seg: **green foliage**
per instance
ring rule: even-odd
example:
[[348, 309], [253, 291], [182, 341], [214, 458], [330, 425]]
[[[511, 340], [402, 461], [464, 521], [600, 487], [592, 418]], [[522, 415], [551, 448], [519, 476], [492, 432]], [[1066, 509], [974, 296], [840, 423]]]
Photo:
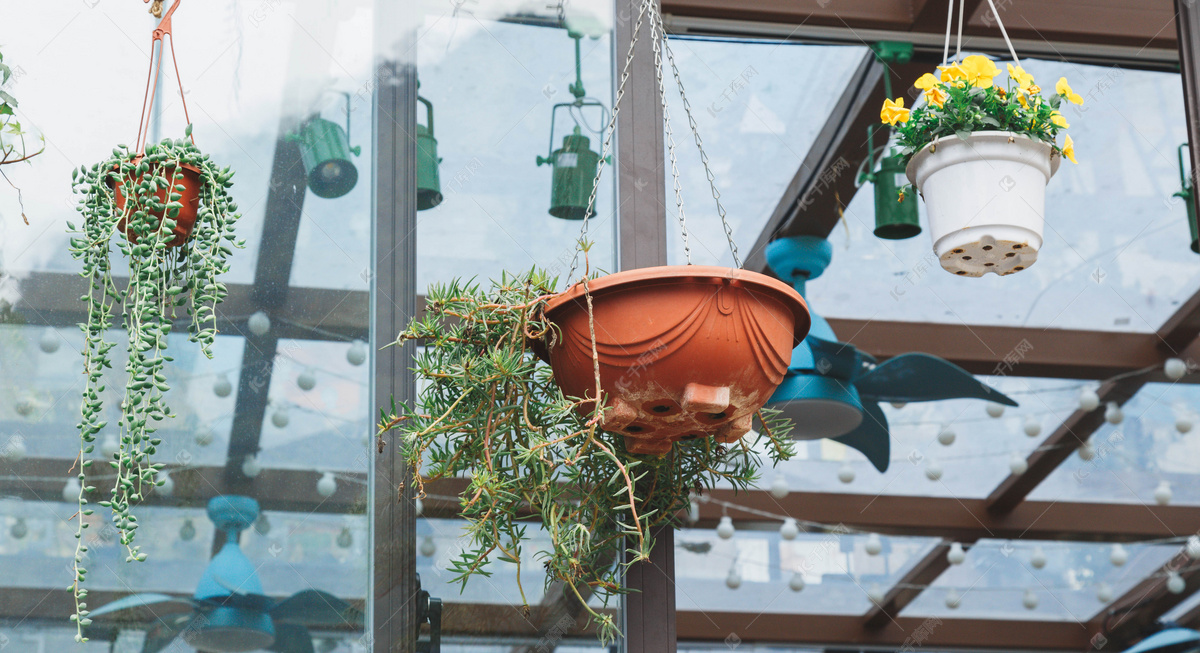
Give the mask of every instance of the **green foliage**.
[[[526, 549], [530, 521], [543, 525], [553, 546], [531, 555], [545, 567], [547, 583], [560, 582], [584, 603], [590, 594], [607, 600], [625, 591], [620, 582], [623, 562], [646, 559], [654, 542], [651, 535], [659, 526], [675, 525], [679, 512], [687, 507], [689, 492], [711, 488], [720, 480], [742, 489], [754, 483], [761, 460], [744, 440], [727, 448], [710, 438], [677, 443], [668, 457], [635, 455], [625, 451], [624, 436], [598, 430], [592, 400], [563, 397], [548, 368], [531, 353], [531, 341], [552, 344], [556, 331], [543, 313], [556, 281], [537, 269], [524, 275], [504, 276], [485, 290], [475, 284], [456, 281], [429, 289], [426, 317], [412, 322], [393, 344], [422, 342], [425, 348], [413, 356], [419, 394], [414, 406], [394, 406], [391, 414], [381, 414], [381, 432], [396, 429], [400, 446], [422, 493], [425, 481], [465, 475], [471, 479], [460, 500], [470, 544], [452, 564], [456, 580], [465, 584], [472, 575], [487, 576], [493, 559], [516, 565], [519, 590], [522, 561], [531, 557]], [[767, 423], [758, 442], [773, 462], [789, 459], [794, 453], [787, 422], [764, 410]], [[605, 642], [620, 634], [611, 616], [587, 608]]]
[[[72, 172], [73, 190], [81, 196], [77, 207], [83, 219], [78, 228], [69, 221], [71, 254], [84, 265], [81, 275], [89, 281], [89, 292], [80, 298], [87, 306], [87, 322], [79, 325], [84, 333], [83, 364], [86, 381], [80, 412], [79, 522], [72, 589], [75, 593], [78, 640], [87, 621], [84, 559], [87, 549], [83, 536], [89, 495], [96, 489], [87, 485], [85, 477], [97, 435], [111, 427], [103, 419], [104, 370], [114, 367], [110, 352], [117, 344], [108, 338], [115, 313], [120, 312], [127, 337], [126, 381], [120, 405], [119, 451], [108, 463], [116, 477], [110, 497], [99, 504], [112, 510], [112, 522], [130, 561], [145, 560], [134, 540], [138, 523], [131, 510], [156, 483], [156, 472], [164, 466], [150, 461], [161, 441], [153, 435], [164, 420], [173, 416], [165, 400], [169, 387], [164, 370], [168, 338], [180, 309], [187, 317], [189, 336], [209, 358], [217, 331], [215, 309], [227, 293], [217, 276], [229, 270], [227, 258], [242, 242], [235, 242], [234, 223], [240, 217], [228, 190], [232, 185], [232, 170], [216, 166], [188, 140], [166, 140], [137, 154], [120, 144], [105, 161]], [[181, 247], [168, 247], [182, 206], [184, 165], [200, 171], [198, 216], [190, 238]], [[127, 285], [113, 278], [112, 248], [128, 259], [129, 277]], [[124, 195], [123, 207], [118, 205], [117, 189]], [[126, 237], [125, 228], [133, 233], [135, 244]], [[155, 194], [167, 188], [161, 200]]]
[[32, 152], [26, 147], [25, 137], [27, 133], [17, 119], [15, 113], [18, 103], [14, 96], [1, 88], [13, 78], [14, 74], [10, 66], [4, 63], [2, 53], [0, 53], [0, 165], [15, 163], [26, 160], [43, 152], [45, 148], [44, 138], [39, 137], [41, 148]]

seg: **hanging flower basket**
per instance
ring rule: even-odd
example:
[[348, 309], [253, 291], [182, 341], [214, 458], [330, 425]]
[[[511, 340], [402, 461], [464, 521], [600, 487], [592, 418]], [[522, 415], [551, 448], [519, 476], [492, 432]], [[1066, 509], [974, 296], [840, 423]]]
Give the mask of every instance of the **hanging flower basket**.
[[[743, 270], [705, 266], [664, 266], [620, 272], [588, 282], [592, 298], [599, 379], [606, 402], [600, 426], [607, 431], [622, 434], [629, 453], [665, 455], [676, 441], [712, 435], [721, 443], [735, 442], [750, 430], [753, 417], [784, 378], [793, 348], [805, 337], [811, 323], [802, 297], [791, 287], [765, 275]], [[544, 315], [556, 328], [550, 343], [534, 341], [534, 351], [553, 368], [555, 381], [567, 397], [594, 397], [596, 386], [588, 308], [581, 283], [547, 301]], [[584, 404], [578, 409], [590, 413], [594, 408]]]
[[934, 250], [943, 268], [961, 276], [981, 276], [990, 271], [1004, 276], [1026, 269], [1035, 262], [1042, 245], [1046, 185], [1061, 164], [1061, 158], [1051, 145], [1014, 132], [983, 131], [972, 133], [964, 139], [956, 136], [941, 137], [921, 149], [908, 164], [906, 174], [925, 201]]
[[[138, 155], [129, 160], [135, 170], [144, 170], [132, 181], [139, 185], [147, 183], [155, 177], [173, 179], [175, 187], [169, 192], [178, 194], [180, 206], [169, 209], [167, 205], [171, 200], [167, 185], [161, 186], [141, 199], [148, 204], [144, 208], [148, 214], [154, 218], [154, 232], [164, 216], [173, 211], [176, 215], [170, 216], [175, 220], [174, 237], [167, 242], [168, 247], [179, 247], [190, 237], [196, 221], [200, 198], [201, 169], [189, 164], [180, 164], [178, 172], [182, 175], [176, 179], [176, 167], [172, 164], [157, 164], [139, 168], [144, 156]], [[127, 215], [126, 208], [125, 176], [121, 175], [118, 168], [114, 168], [114, 173], [104, 181], [113, 191], [113, 202], [121, 216]], [[131, 244], [137, 244], [137, 236], [133, 228], [127, 226], [127, 220], [123, 216], [118, 223], [118, 229], [124, 233]]]

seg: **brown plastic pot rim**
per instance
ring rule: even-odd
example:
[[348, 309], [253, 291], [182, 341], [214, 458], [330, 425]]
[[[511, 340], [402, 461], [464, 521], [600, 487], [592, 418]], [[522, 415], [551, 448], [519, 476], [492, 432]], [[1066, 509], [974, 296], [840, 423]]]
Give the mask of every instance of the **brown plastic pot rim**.
[[[589, 281], [587, 290], [595, 300], [605, 295], [638, 287], [690, 282], [711, 284], [715, 281], [723, 281], [775, 296], [791, 309], [795, 319], [793, 347], [799, 344], [806, 336], [811, 325], [811, 318], [805, 300], [793, 287], [779, 280], [763, 274], [747, 270], [717, 266], [676, 265], [648, 267], [614, 273]], [[570, 304], [583, 299], [585, 290], [582, 280], [548, 300], [545, 309], [546, 316], [552, 320], [556, 312]]]
[[[182, 163], [179, 167], [192, 172], [199, 176], [202, 172], [202, 170], [191, 164], [186, 163]], [[140, 154], [139, 156], [134, 157], [130, 160], [135, 166], [145, 156]], [[106, 175], [105, 183], [111, 187], [113, 185]]]

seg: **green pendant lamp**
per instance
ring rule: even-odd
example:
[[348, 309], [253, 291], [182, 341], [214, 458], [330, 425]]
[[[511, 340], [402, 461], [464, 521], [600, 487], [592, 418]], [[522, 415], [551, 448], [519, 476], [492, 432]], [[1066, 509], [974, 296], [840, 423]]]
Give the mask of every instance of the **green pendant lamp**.
[[1195, 253], [1200, 253], [1200, 227], [1198, 227], [1196, 205], [1195, 190], [1191, 178], [1187, 175], [1184, 160], [1183, 149], [1189, 147], [1188, 143], [1182, 143], [1178, 149], [1178, 153], [1181, 183], [1181, 190], [1173, 195], [1183, 199], [1185, 203], [1191, 238], [1190, 248]]
[[[859, 182], [868, 181], [873, 184], [875, 193], [875, 210], [876, 226], [873, 234], [880, 238], [894, 240], [911, 238], [921, 233], [917, 203], [915, 193], [911, 192], [901, 195], [900, 191], [908, 185], [903, 160], [900, 155], [893, 153], [882, 158], [876, 170], [873, 165], [871, 172], [860, 175]], [[892, 98], [892, 89], [888, 64], [910, 62], [914, 48], [911, 43], [884, 41], [875, 43], [872, 47], [877, 59], [884, 64], [885, 97]], [[875, 125], [868, 128], [868, 162], [873, 162], [877, 154], [874, 144]]]
[[[589, 215], [588, 207], [600, 155], [590, 148], [590, 140], [583, 132], [581, 125], [583, 107], [599, 107], [602, 119], [601, 126], [608, 123], [608, 114], [604, 105], [593, 99], [587, 99], [581, 76], [581, 34], [569, 30], [568, 35], [575, 40], [576, 81], [568, 87], [574, 98], [573, 102], [555, 104], [552, 110], [550, 141], [547, 157], [537, 156], [537, 165], [550, 164], [553, 170], [552, 177], [550, 215], [560, 219], [579, 220], [595, 215], [594, 206]], [[576, 123], [572, 133], [563, 138], [562, 148], [555, 150], [554, 130], [557, 112], [561, 108], [565, 108]]]
[[437, 152], [437, 141], [434, 134], [434, 115], [432, 103], [426, 98], [418, 96], [418, 101], [425, 106], [427, 113], [426, 125], [416, 124], [417, 146], [417, 210], [422, 211], [437, 207], [443, 200], [443, 195], [440, 190], [439, 167], [441, 160]]
[[330, 199], [345, 196], [356, 185], [358, 177], [357, 170], [350, 157], [360, 155], [362, 149], [358, 146], [351, 147], [349, 143], [350, 123], [350, 99], [348, 93], [344, 93], [346, 123], [345, 128], [335, 122], [321, 118], [319, 114], [315, 114], [301, 125], [297, 136], [310, 190], [318, 197]]

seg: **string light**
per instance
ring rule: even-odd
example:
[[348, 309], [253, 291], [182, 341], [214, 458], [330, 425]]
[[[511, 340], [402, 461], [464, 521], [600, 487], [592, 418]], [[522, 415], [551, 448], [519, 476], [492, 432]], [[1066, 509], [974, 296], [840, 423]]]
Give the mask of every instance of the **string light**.
[[785, 519], [780, 528], [780, 535], [783, 540], [788, 541], [794, 540], [798, 537], [799, 529], [795, 519], [790, 517]]
[[257, 336], [264, 336], [270, 331], [271, 323], [269, 316], [265, 312], [260, 310], [252, 314], [247, 321], [247, 325], [251, 333]]
[[716, 533], [721, 539], [728, 540], [734, 536], [735, 532], [735, 528], [730, 517], [726, 516], [722, 516], [716, 529]]
[[196, 433], [194, 437], [194, 441], [196, 445], [203, 448], [209, 446], [214, 441], [215, 437], [211, 428], [205, 427], [201, 427]]
[[34, 400], [28, 397], [22, 397], [15, 405], [15, 409], [19, 416], [24, 417], [30, 416], [34, 411], [36, 407]]
[[1047, 557], [1044, 551], [1040, 545], [1034, 547], [1034, 549], [1030, 557], [1030, 565], [1035, 569], [1041, 569], [1045, 567], [1047, 563]]
[[928, 479], [932, 481], [937, 481], [941, 479], [944, 471], [940, 463], [935, 459], [930, 459], [927, 464], [925, 470], [925, 474]]
[[310, 391], [316, 386], [316, 379], [315, 372], [310, 368], [306, 368], [301, 374], [297, 376], [296, 383], [299, 388], [304, 391]]
[[939, 443], [945, 446], [950, 446], [956, 441], [956, 434], [952, 427], [948, 425], [946, 425], [939, 430], [937, 437]]
[[689, 503], [688, 507], [687, 520], [689, 524], [694, 524], [698, 523], [700, 516], [699, 495], [694, 492], [689, 492]]
[[1114, 566], [1119, 567], [1123, 566], [1128, 561], [1128, 554], [1122, 544], [1118, 543], [1113, 545], [1110, 554], [1110, 561]]
[[39, 346], [42, 351], [47, 354], [54, 354], [59, 348], [61, 343], [61, 339], [56, 330], [51, 328], [44, 330], [39, 340]]
[[1185, 547], [1187, 556], [1193, 560], [1200, 559], [1200, 537], [1194, 535], [1189, 536]]
[[3, 448], [0, 448], [0, 457], [12, 462], [19, 462], [25, 458], [27, 454], [27, 448], [22, 436], [17, 435], [10, 438]]
[[1104, 417], [1107, 422], [1113, 425], [1118, 425], [1123, 421], [1124, 417], [1123, 411], [1117, 403], [1109, 401], [1107, 405]]
[[1155, 502], [1159, 505], [1164, 506], [1168, 505], [1172, 501], [1173, 495], [1169, 482], [1163, 479], [1155, 489], [1153, 494]]
[[290, 419], [289, 411], [286, 405], [280, 405], [272, 412], [271, 419], [272, 424], [277, 428], [282, 429], [288, 426]]
[[366, 361], [367, 355], [366, 346], [364, 342], [356, 339], [351, 344], [347, 351], [346, 356], [348, 362], [352, 365], [357, 366], [361, 365]]
[[1169, 358], [1164, 363], [1163, 371], [1166, 377], [1173, 381], [1179, 381], [1187, 372], [1187, 366], [1185, 362], [1178, 358]]
[[1109, 603], [1113, 597], [1113, 591], [1107, 582], [1100, 582], [1096, 587], [1096, 599], [1103, 604]]
[[232, 385], [227, 374], [223, 373], [215, 379], [213, 386], [213, 391], [216, 396], [220, 398], [227, 398], [232, 392]]
[[839, 469], [837, 474], [839, 481], [845, 484], [852, 483], [855, 479], [855, 469], [847, 462], [843, 462]]
[[1077, 455], [1084, 461], [1091, 461], [1096, 457], [1097, 453], [1096, 449], [1090, 438], [1083, 442], [1077, 451]]
[[334, 495], [337, 489], [337, 484], [334, 475], [329, 472], [325, 472], [317, 482], [316, 487], [317, 492], [321, 497], [328, 498]]
[[1025, 608], [1029, 610], [1033, 610], [1037, 608], [1039, 603], [1039, 598], [1033, 589], [1026, 589], [1022, 599], [1022, 603]]
[[867, 595], [870, 600], [877, 605], [879, 605], [883, 603], [885, 599], [885, 595], [884, 591], [878, 583], [873, 583], [867, 591]]
[[414, 499], [414, 516], [418, 517], [422, 516], [424, 507], [423, 502], [421, 498], [418, 497]]
[[890, 405], [895, 409], [899, 410], [904, 408], [907, 404], [906, 402], [891, 402]]
[[1081, 411], [1088, 412], [1092, 411], [1098, 408], [1101, 402], [1100, 398], [1094, 390], [1090, 389], [1085, 389], [1081, 391], [1079, 398], [1079, 408]]
[[1176, 420], [1175, 425], [1176, 430], [1181, 434], [1185, 434], [1191, 431], [1193, 427], [1193, 421], [1187, 416], [1181, 416]]
[[179, 531], [179, 539], [184, 542], [188, 542], [193, 540], [197, 533], [195, 526], [192, 519], [188, 518], [184, 522]]
[[419, 554], [425, 557], [431, 557], [436, 553], [437, 549], [436, 543], [431, 535], [425, 535], [419, 547]]
[[873, 556], [879, 555], [882, 551], [883, 547], [880, 536], [876, 533], [870, 533], [864, 545], [864, 549], [867, 554]]
[[168, 497], [172, 496], [174, 488], [174, 482], [167, 470], [162, 469], [157, 472], [155, 484], [156, 488], [155, 492], [164, 497]]
[[1028, 469], [1028, 463], [1025, 457], [1022, 456], [1018, 453], [1014, 452], [1011, 457], [1009, 463], [1010, 472], [1014, 475], [1018, 476], [1024, 474]]
[[1182, 577], [1178, 572], [1172, 571], [1168, 575], [1166, 585], [1168, 591], [1173, 594], [1180, 594], [1186, 589], [1186, 583]]
[[260, 512], [260, 513], [253, 526], [255, 531], [261, 536], [267, 536], [271, 530], [271, 524], [265, 512]]
[[952, 565], [961, 565], [965, 560], [966, 555], [961, 543], [957, 542], [953, 542], [951, 545], [947, 554], [947, 561]]
[[104, 440], [101, 442], [100, 451], [104, 458], [113, 458], [120, 452], [120, 444], [114, 435], [110, 434], [105, 436]]
[[353, 537], [349, 527], [343, 527], [337, 538], [336, 543], [340, 548], [347, 549], [351, 547], [353, 543]]
[[1026, 435], [1030, 437], [1036, 437], [1041, 434], [1042, 428], [1040, 421], [1034, 415], [1030, 415], [1025, 418], [1023, 426], [1023, 430]]
[[803, 574], [798, 570], [793, 572], [793, 573], [789, 580], [788, 587], [794, 592], [801, 592], [805, 587], [805, 582]]
[[779, 500], [783, 499], [789, 494], [790, 490], [787, 480], [782, 474], [779, 474], [774, 477], [769, 490], [772, 496]]
[[69, 503], [76, 502], [82, 489], [81, 483], [77, 477], [71, 476], [73, 477], [69, 477], [62, 491], [62, 497], [64, 501]]
[[999, 418], [1003, 416], [1005, 409], [1004, 405], [994, 402], [987, 402], [986, 407], [986, 411], [989, 416], [993, 418]]
[[261, 473], [262, 469], [257, 460], [257, 456], [252, 454], [244, 457], [241, 468], [243, 475], [249, 478], [255, 478]]
[[10, 534], [13, 539], [20, 540], [24, 538], [28, 533], [28, 527], [24, 518], [22, 517], [18, 517], [10, 529]]
[[735, 559], [729, 570], [725, 580], [725, 584], [729, 589], [734, 590], [738, 589], [742, 583], [742, 576], [736, 559]]
[[955, 589], [951, 588], [947, 592], [945, 599], [945, 603], [946, 607], [953, 610], [961, 606], [961, 597]]

